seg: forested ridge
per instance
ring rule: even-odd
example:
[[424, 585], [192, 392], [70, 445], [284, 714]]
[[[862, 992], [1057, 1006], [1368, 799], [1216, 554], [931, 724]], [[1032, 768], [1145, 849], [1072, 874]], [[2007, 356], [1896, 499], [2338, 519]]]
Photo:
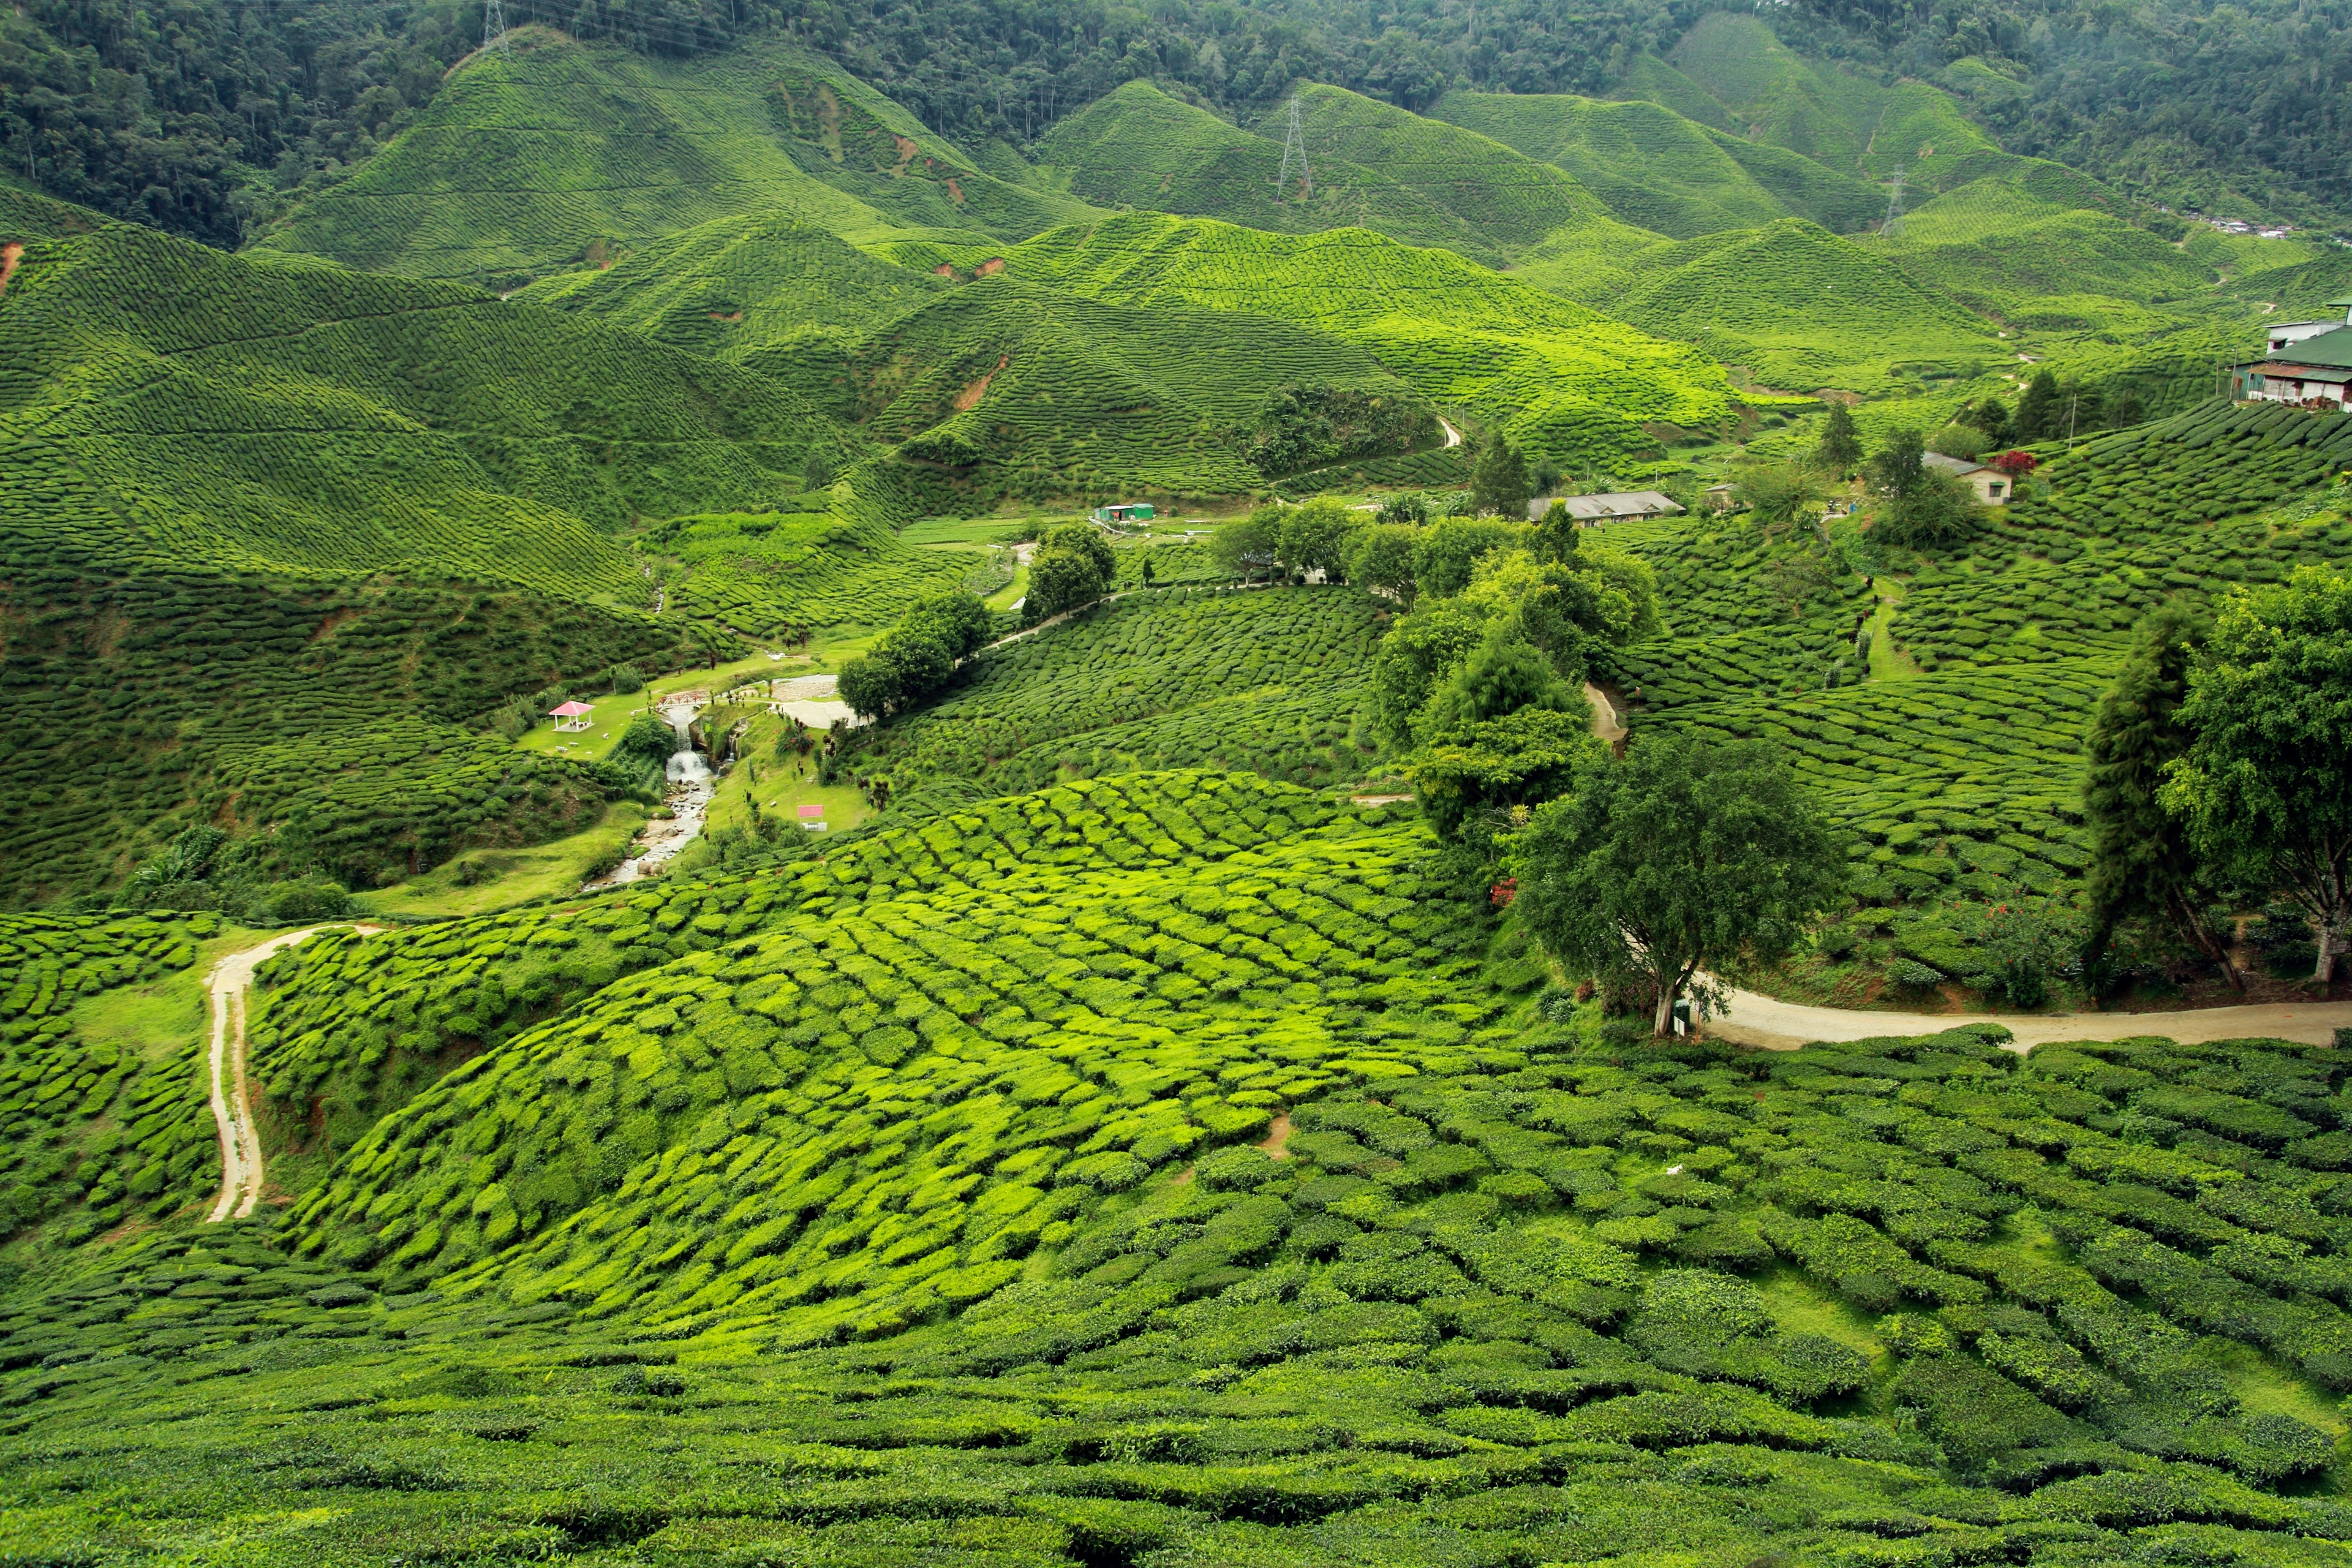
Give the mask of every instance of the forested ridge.
[[[1259, 6], [1181, 2], [1140, 8], [1087, 0], [921, 5], [870, 0], [784, 7], [764, 0], [514, 0], [504, 17], [668, 58], [708, 53], [773, 26], [891, 95], [941, 135], [1028, 147], [1062, 119], [1129, 80], [1149, 80], [1247, 126], [1264, 118], [1296, 81], [1329, 82], [1418, 111], [1451, 90], [1655, 98], [1664, 61], [1698, 19], [1723, 7], [1702, 0], [1631, 0], [1567, 17], [1535, 0], [1397, 5], [1382, 0], [1283, 0]], [[302, 194], [334, 183], [409, 124], [451, 66], [482, 43], [484, 5], [368, 0], [286, 0], [268, 5], [28, 0], [0, 20], [0, 167], [56, 195], [226, 247], [255, 237]], [[2068, 162], [2153, 203], [2328, 226], [2352, 206], [2352, 180], [2336, 153], [2352, 62], [2342, 2], [2237, 7], [1947, 0], [1918, 5], [1807, 0], [1767, 18], [1801, 53], [1885, 81], [1917, 77], [1953, 91], [2011, 150]]]

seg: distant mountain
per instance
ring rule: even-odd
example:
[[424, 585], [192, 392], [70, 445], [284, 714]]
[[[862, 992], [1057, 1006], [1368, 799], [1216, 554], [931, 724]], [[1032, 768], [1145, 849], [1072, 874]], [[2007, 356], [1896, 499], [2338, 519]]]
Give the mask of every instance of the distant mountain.
[[258, 243], [265, 248], [327, 257], [350, 265], [509, 289], [551, 272], [603, 262], [662, 236], [738, 212], [782, 213], [847, 236], [934, 230], [976, 238], [1024, 237], [1091, 211], [1075, 199], [1001, 181], [923, 129], [908, 112], [831, 64], [772, 38], [729, 53], [671, 61], [524, 28], [509, 52], [484, 51], [461, 65], [416, 122], [350, 178], [310, 199]]

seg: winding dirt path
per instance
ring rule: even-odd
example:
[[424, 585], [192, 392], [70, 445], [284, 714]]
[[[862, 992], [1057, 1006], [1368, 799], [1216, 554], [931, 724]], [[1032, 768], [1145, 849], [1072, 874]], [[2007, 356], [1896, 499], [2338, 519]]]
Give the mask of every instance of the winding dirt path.
[[1442, 416], [1438, 416], [1438, 420], [1446, 436], [1445, 447], [1450, 448], [1461, 446], [1465, 440], [1462, 433]]
[[[261, 945], [221, 959], [207, 979], [213, 1005], [213, 1030], [210, 1052], [211, 1103], [221, 1149], [223, 1173], [220, 1195], [206, 1218], [208, 1224], [251, 1215], [261, 1193], [265, 1172], [262, 1150], [251, 1110], [247, 1081], [246, 1000], [257, 966], [268, 957], [330, 926], [325, 925], [281, 933]], [[331, 929], [353, 929], [363, 934], [375, 934], [384, 927], [336, 921]]]
[[1708, 1037], [1766, 1048], [1792, 1049], [1805, 1043], [1851, 1041], [1877, 1037], [1927, 1035], [1980, 1021], [2001, 1025], [2015, 1037], [2007, 1048], [2022, 1054], [2042, 1044], [2159, 1035], [2185, 1044], [2249, 1037], [2273, 1037], [2316, 1045], [2331, 1044], [2338, 1028], [2352, 1027], [2352, 1002], [2263, 1004], [2164, 1012], [2117, 1012], [2057, 1015], [1920, 1014], [1831, 1008], [1785, 1002], [1734, 988], [1726, 1015], [1705, 1025]]

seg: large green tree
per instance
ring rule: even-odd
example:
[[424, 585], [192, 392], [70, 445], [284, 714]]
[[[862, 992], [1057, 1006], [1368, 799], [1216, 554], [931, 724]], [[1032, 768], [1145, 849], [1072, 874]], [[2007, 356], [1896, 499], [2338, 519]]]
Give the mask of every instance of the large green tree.
[[2188, 690], [2177, 719], [2192, 735], [2185, 754], [2169, 764], [2160, 800], [2187, 822], [2190, 844], [2219, 876], [2239, 886], [2282, 894], [2301, 908], [2318, 931], [2315, 980], [2329, 982], [2352, 915], [2352, 579], [2306, 566], [2289, 584], [2241, 592], [2226, 600], [2188, 677]]
[[2232, 985], [2242, 991], [2245, 983], [2231, 957], [2228, 943], [2203, 914], [2217, 895], [2181, 817], [2165, 810], [2159, 799], [2166, 766], [2187, 752], [2192, 736], [2181, 715], [2196, 640], [2196, 620], [2185, 608], [2168, 604], [2142, 621], [2127, 660], [2101, 700], [2086, 739], [2091, 761], [2083, 797], [2095, 855], [2087, 880], [2090, 916], [2087, 948], [2093, 955], [2104, 952], [2117, 925], [2136, 918], [2157, 921], [2219, 965]]
[[1511, 806], [1531, 805], [1557, 796], [1570, 785], [1577, 767], [1595, 761], [1604, 747], [1590, 733], [1591, 710], [1579, 699], [1558, 707], [1531, 707], [1464, 725], [1433, 741], [1408, 765], [1421, 813], [1447, 840], [1465, 837], [1483, 816], [1497, 819]]
[[1518, 450], [1498, 436], [1488, 439], [1474, 468], [1471, 492], [1475, 513], [1493, 513], [1515, 522], [1525, 522], [1531, 481], [1525, 460]]
[[1813, 454], [1814, 461], [1819, 468], [1840, 478], [1851, 475], [1863, 458], [1863, 447], [1849, 407], [1843, 401], [1832, 400]]
[[1245, 580], [1274, 572], [1280, 552], [1283, 508], [1271, 502], [1256, 508], [1244, 517], [1222, 523], [1212, 536], [1210, 545], [1211, 559], [1223, 574]]
[[1537, 810], [1528, 828], [1516, 838], [1512, 858], [1520, 915], [1543, 948], [1576, 969], [1653, 992], [1654, 1034], [1667, 1035], [1674, 1005], [1699, 973], [1763, 965], [1788, 956], [1840, 891], [1846, 866], [1842, 849], [1784, 756], [1763, 742], [1719, 744], [1654, 733], [1639, 738], [1623, 759], [1580, 769], [1568, 795]]

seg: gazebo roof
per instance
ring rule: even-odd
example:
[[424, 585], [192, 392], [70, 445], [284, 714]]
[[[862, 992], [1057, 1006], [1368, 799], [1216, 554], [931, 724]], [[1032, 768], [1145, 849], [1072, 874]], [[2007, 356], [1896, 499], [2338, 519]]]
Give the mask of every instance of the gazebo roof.
[[551, 716], [562, 717], [572, 717], [592, 713], [593, 706], [572, 700], [550, 711]]

